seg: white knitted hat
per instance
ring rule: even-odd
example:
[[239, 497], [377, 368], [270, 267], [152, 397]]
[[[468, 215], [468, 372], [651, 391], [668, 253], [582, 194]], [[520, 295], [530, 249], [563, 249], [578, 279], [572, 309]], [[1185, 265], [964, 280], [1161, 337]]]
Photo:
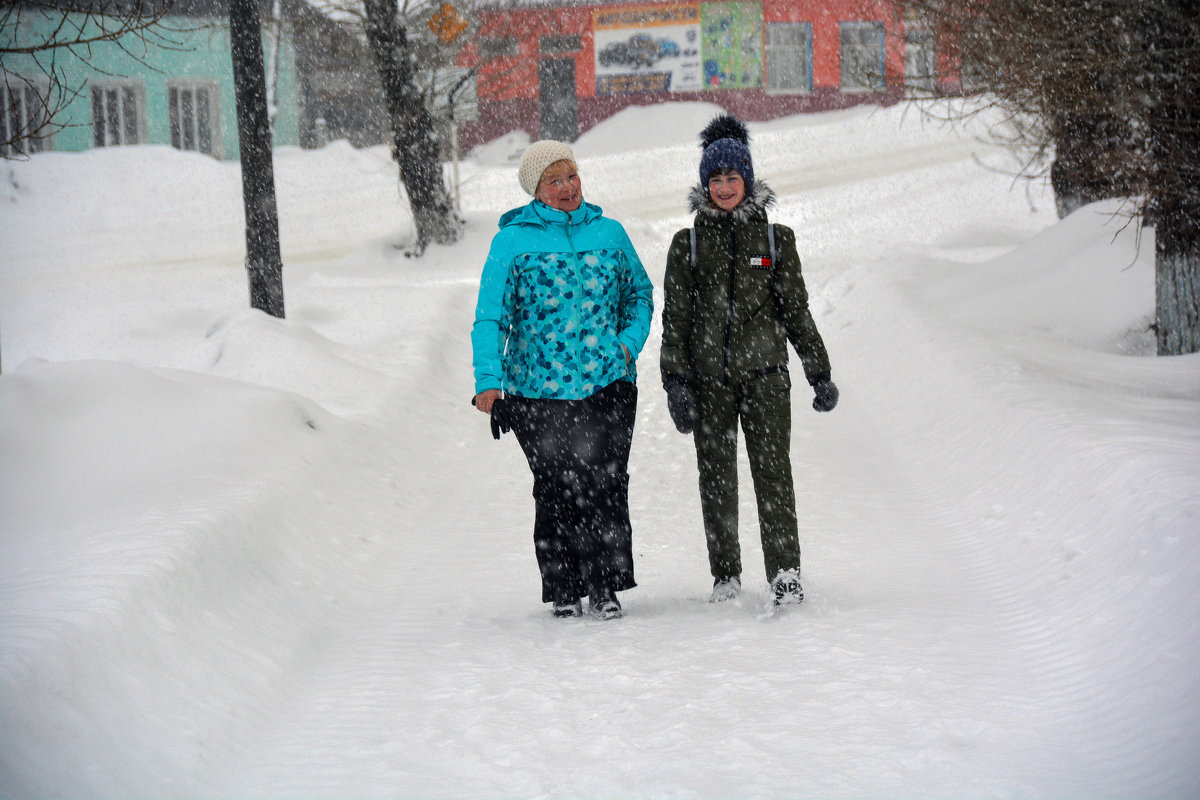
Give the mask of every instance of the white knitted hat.
[[522, 188], [531, 196], [535, 196], [542, 175], [549, 166], [561, 160], [568, 160], [574, 162], [573, 152], [569, 146], [561, 142], [553, 140], [541, 140], [530, 145], [524, 152], [521, 159], [518, 172], [518, 179]]

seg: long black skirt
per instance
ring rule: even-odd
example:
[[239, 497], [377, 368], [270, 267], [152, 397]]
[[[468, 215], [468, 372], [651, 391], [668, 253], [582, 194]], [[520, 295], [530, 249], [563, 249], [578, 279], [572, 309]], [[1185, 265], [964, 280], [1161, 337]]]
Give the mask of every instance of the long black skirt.
[[535, 510], [534, 540], [536, 556], [541, 575], [543, 602], [579, 599], [603, 588], [619, 591], [634, 587], [632, 535], [628, 504], [628, 462], [636, 413], [637, 387], [632, 382], [618, 381], [584, 400], [550, 400], [508, 396], [512, 428], [533, 473]]

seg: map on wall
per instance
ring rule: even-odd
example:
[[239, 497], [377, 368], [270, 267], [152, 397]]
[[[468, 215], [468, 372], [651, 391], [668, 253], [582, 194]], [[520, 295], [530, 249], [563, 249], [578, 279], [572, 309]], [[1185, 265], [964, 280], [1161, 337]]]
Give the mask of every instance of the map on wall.
[[760, 88], [763, 84], [763, 24], [762, 5], [758, 3], [728, 2], [726, 3], [703, 3], [701, 15], [702, 25], [703, 79], [706, 88]]
[[597, 9], [594, 13], [594, 43], [597, 94], [618, 94], [652, 91], [699, 91], [702, 87], [700, 45], [700, 11], [697, 5], [655, 5], [614, 9]]

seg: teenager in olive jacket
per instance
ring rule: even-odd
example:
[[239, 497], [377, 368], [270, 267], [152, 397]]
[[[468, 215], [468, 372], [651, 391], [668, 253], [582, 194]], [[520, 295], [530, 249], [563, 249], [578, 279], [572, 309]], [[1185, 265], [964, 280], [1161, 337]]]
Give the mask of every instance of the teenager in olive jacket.
[[682, 433], [694, 433], [702, 510], [711, 571], [714, 578], [712, 601], [730, 600], [740, 592], [742, 567], [738, 534], [737, 432], [741, 422], [756, 496], [766, 571], [775, 604], [796, 604], [803, 600], [795, 494], [790, 459], [791, 416], [788, 342], [798, 353], [818, 411], [830, 411], [838, 401], [827, 352], [811, 315], [793, 230], [768, 223], [767, 210], [774, 202], [774, 192], [755, 178], [744, 124], [724, 114], [711, 121], [702, 134], [701, 183], [689, 193], [695, 228], [679, 230], [672, 241], [666, 266], [661, 373], [673, 422]]

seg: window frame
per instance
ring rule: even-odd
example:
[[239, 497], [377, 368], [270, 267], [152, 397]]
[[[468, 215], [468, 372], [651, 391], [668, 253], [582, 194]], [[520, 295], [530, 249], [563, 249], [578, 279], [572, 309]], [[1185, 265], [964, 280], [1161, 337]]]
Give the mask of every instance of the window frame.
[[[53, 130], [49, 118], [34, 124], [31, 108], [43, 115], [46, 113], [51, 91], [48, 79], [31, 79], [16, 75], [10, 75], [0, 82], [0, 158], [26, 157], [54, 149]], [[9, 115], [9, 111], [16, 111], [18, 119], [14, 120]], [[4, 143], [11, 137], [20, 137], [10, 143]], [[40, 130], [45, 130], [44, 134], [36, 134]], [[29, 132], [20, 136], [22, 130]]]
[[[139, 79], [89, 81], [89, 91], [91, 106], [92, 144], [93, 148], [148, 144], [148, 125], [145, 82]], [[114, 108], [117, 112], [115, 141], [109, 134], [114, 132], [113, 120], [108, 115]], [[118, 102], [114, 105], [110, 100], [110, 92], [118, 92]], [[103, 103], [97, 106], [97, 92], [103, 95]], [[136, 141], [129, 141], [131, 130]]]
[[538, 37], [539, 54], [544, 55], [566, 55], [582, 52], [582, 37], [578, 34], [543, 34]]
[[[167, 81], [166, 86], [168, 129], [171, 146], [183, 151], [198, 152], [221, 159], [223, 154], [220, 118], [220, 83], [214, 79], [173, 78]], [[196, 98], [199, 91], [207, 92], [207, 129], [209, 149], [205, 150], [200, 146], [203, 131]], [[192, 127], [190, 131], [184, 129], [185, 111], [183, 95], [190, 92], [193, 98], [191, 106]], [[193, 146], [186, 146], [189, 142], [189, 132]]]
[[[839, 22], [839, 54], [840, 90], [844, 93], [875, 93], [884, 91], [886, 87], [885, 58], [885, 43], [886, 29], [883, 21], [869, 20], [852, 20]], [[877, 72], [864, 73], [864, 79], [871, 82], [863, 83], [850, 83], [848, 77], [853, 78], [858, 64], [848, 65], [847, 33], [858, 35], [868, 30], [876, 33], [877, 45], [868, 45], [864, 42], [853, 42], [853, 52], [865, 54], [875, 51], [873, 60], [877, 63]], [[866, 58], [854, 59], [858, 63], [865, 62]]]
[[935, 33], [927, 28], [915, 27], [907, 30], [905, 36], [905, 85], [906, 89], [932, 94], [938, 91], [938, 56]]
[[498, 36], [479, 36], [476, 47], [478, 56], [481, 61], [489, 61], [500, 58], [517, 57], [520, 53], [520, 46], [518, 37], [510, 35], [502, 35]]
[[[806, 21], [780, 21], [764, 23], [764, 42], [763, 57], [765, 90], [770, 94], [811, 94], [813, 90], [813, 23]], [[800, 51], [806, 85], [801, 87], [772, 86], [772, 56], [779, 56]], [[804, 43], [799, 46], [788, 44], [772, 43], [772, 30], [779, 30], [785, 27], [791, 29], [801, 29], [804, 33]]]

